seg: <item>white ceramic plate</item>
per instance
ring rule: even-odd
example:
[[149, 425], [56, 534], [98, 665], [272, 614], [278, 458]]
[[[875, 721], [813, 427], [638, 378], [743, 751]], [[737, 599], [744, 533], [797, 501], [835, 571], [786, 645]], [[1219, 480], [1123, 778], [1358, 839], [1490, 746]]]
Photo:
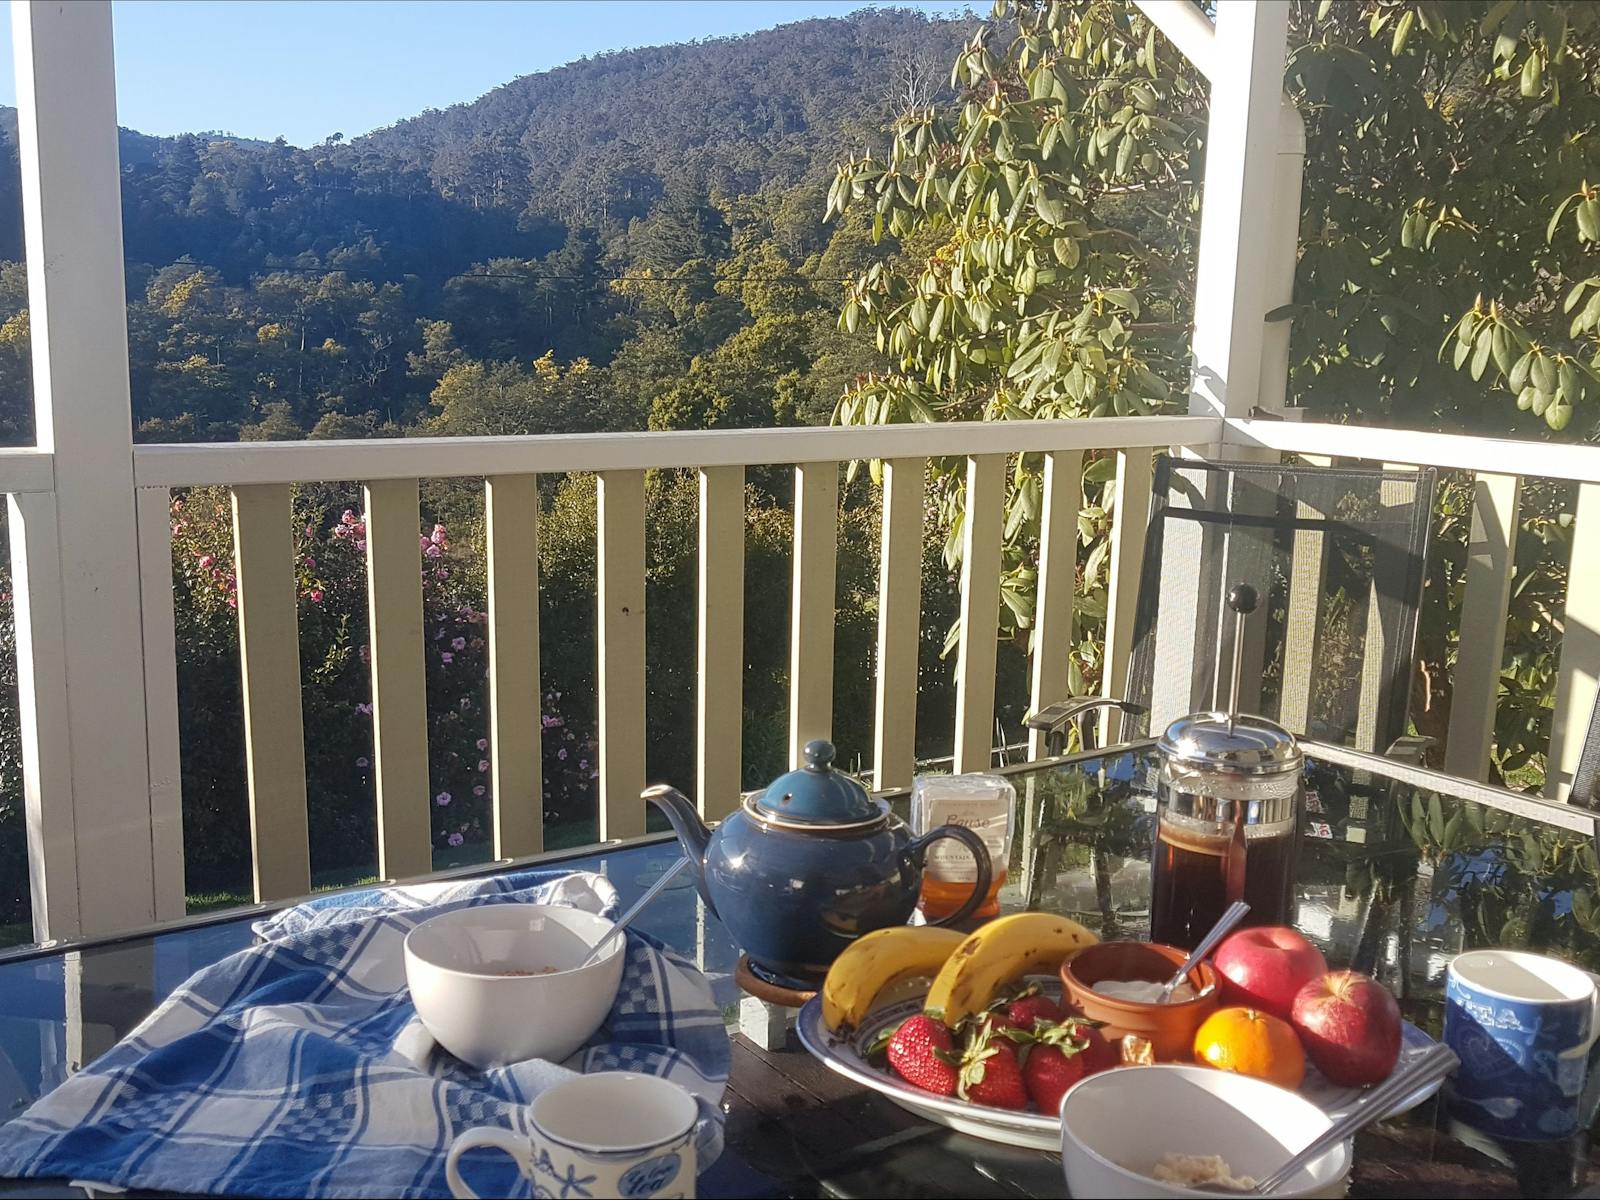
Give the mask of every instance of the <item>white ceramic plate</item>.
[[[817, 995], [798, 1011], [797, 1032], [802, 1044], [828, 1067], [882, 1094], [905, 1109], [963, 1133], [1006, 1144], [1059, 1152], [1061, 1135], [1058, 1117], [975, 1104], [950, 1097], [938, 1096], [913, 1087], [887, 1069], [874, 1066], [861, 1053], [883, 1031], [922, 1009], [922, 998], [911, 998], [873, 1010], [853, 1037], [842, 1039], [830, 1034], [822, 1022], [821, 998]], [[1359, 1098], [1363, 1089], [1337, 1086], [1310, 1066], [1299, 1093], [1335, 1117], [1348, 1110]], [[1402, 1062], [1435, 1044], [1423, 1031], [1408, 1022], [1403, 1025]], [[1441, 1084], [1418, 1089], [1396, 1113], [1410, 1110], [1434, 1094]]]

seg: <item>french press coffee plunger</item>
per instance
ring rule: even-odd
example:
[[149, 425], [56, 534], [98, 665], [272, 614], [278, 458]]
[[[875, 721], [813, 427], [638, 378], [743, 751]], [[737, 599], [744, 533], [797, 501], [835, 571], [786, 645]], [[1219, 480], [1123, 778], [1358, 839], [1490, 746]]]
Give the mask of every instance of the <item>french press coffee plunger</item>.
[[1152, 868], [1151, 939], [1157, 942], [1191, 950], [1233, 901], [1242, 899], [1251, 906], [1246, 924], [1286, 924], [1292, 914], [1298, 841], [1297, 826], [1303, 807], [1303, 756], [1292, 734], [1267, 719], [1237, 712], [1246, 617], [1258, 607], [1257, 589], [1241, 582], [1231, 589], [1226, 601], [1236, 618], [1229, 710], [1194, 713], [1172, 722], [1158, 742], [1157, 823]]

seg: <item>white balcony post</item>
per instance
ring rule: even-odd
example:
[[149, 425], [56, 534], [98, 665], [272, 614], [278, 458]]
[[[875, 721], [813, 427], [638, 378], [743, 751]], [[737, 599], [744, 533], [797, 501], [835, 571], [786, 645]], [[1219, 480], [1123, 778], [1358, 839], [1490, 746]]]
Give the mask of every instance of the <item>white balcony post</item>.
[[1196, 289], [1189, 410], [1193, 415], [1244, 416], [1260, 401], [1271, 266], [1279, 241], [1260, 232], [1274, 229], [1280, 194], [1277, 175], [1282, 117], [1280, 113], [1289, 5], [1278, 0], [1231, 0], [1218, 6], [1211, 56], [1212, 78]]
[[[75, 834], [79, 929], [87, 935], [147, 924], [156, 917], [153, 844], [132, 449], [111, 6], [98, 2], [12, 4], [18, 102], [18, 123], [38, 446], [55, 455], [55, 546], [28, 530], [28, 553], [56, 554], [59, 591], [30, 595], [29, 620], [17, 628], [19, 657], [54, 651], [49, 639], [36, 647], [34, 629], [60, 629], [61, 666], [51, 668], [66, 694], [48, 710], [64, 713], [67, 772], [39, 802], [46, 808], [71, 810]], [[42, 730], [24, 728], [24, 739], [40, 740]], [[31, 868], [46, 871], [50, 864], [36, 857]], [[63, 742], [58, 729], [50, 734], [52, 747]]]

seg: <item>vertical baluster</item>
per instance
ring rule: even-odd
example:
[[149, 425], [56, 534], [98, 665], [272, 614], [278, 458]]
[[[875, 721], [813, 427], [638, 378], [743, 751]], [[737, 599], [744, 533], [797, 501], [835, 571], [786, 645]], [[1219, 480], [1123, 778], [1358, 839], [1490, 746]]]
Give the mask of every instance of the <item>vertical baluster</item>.
[[171, 496], [168, 488], [136, 488], [136, 512], [138, 525], [145, 682], [156, 918], [159, 922], [184, 917], [186, 905], [172, 557]]
[[311, 889], [295, 565], [293, 558], [289, 485], [257, 484], [232, 489], [236, 587], [255, 900], [260, 902], [304, 895]]
[[644, 472], [636, 470], [601, 471], [597, 486], [598, 562], [599, 724], [599, 838], [607, 840], [641, 836], [645, 831], [644, 802], [639, 798], [644, 786], [645, 692], [645, 593]]
[[1520, 505], [1521, 480], [1518, 476], [1481, 473], [1476, 476], [1459, 636], [1459, 652], [1452, 676], [1450, 719], [1444, 765], [1448, 773], [1481, 780], [1487, 776], [1504, 654], [1509, 597], [1514, 571], [1514, 552]]
[[538, 478], [534, 475], [491, 476], [485, 480], [486, 514], [490, 720], [494, 852], [497, 858], [513, 858], [543, 851], [542, 726], [539, 655]]
[[837, 462], [800, 463], [795, 470], [795, 517], [791, 625], [790, 765], [801, 765], [801, 752], [807, 741], [831, 738], [832, 712], [838, 506], [838, 466]]
[[[1067, 697], [1069, 686], [1069, 662], [1072, 645], [1073, 604], [1076, 580], [1079, 511], [1082, 506], [1082, 453], [1077, 451], [1058, 451], [1045, 454], [1038, 573], [1031, 671], [1031, 705], [1034, 712]], [[1029, 730], [1029, 758], [1037, 759], [1047, 754], [1044, 731]]]
[[[1102, 696], [1122, 699], [1126, 688], [1150, 506], [1153, 471], [1152, 455], [1148, 449], [1119, 450], [1115, 483], [1104, 665], [1102, 669]], [[1101, 740], [1108, 739], [1114, 714], [1108, 713], [1102, 717]]]
[[370, 481], [364, 485], [368, 551], [368, 591], [378, 837], [378, 871], [381, 878], [393, 880], [427, 874], [432, 868], [431, 820], [419, 530], [419, 485], [416, 479]]
[[1545, 795], [1566, 801], [1583, 745], [1597, 693], [1597, 676], [1600, 672], [1600, 481], [1579, 484], [1565, 607], [1551, 742], [1547, 760]]
[[[1380, 544], [1374, 548], [1372, 580], [1367, 590], [1366, 619], [1362, 650], [1362, 664], [1355, 748], [1376, 753], [1386, 752], [1392, 734], [1380, 725], [1397, 703], [1404, 709], [1412, 683], [1410, 674], [1400, 679], [1391, 679], [1387, 672], [1390, 644], [1396, 632], [1384, 625], [1385, 606], [1381, 602], [1380, 580], [1404, 577], [1404, 551]], [[1412, 485], [1384, 479], [1379, 485], [1378, 506], [1384, 509], [1407, 507], [1413, 494]], [[1390, 471], [1411, 471], [1413, 467], [1395, 462], [1384, 462], [1384, 469]]]
[[8, 496], [8, 530], [13, 592], [23, 784], [34, 936], [36, 941], [76, 937], [82, 930], [79, 902], [78, 859], [74, 819], [62, 597], [63, 581], [57, 533], [57, 505], [51, 492]]
[[884, 460], [881, 531], [874, 754], [876, 789], [909, 787], [914, 773], [924, 503], [926, 495], [926, 459], [920, 458]]
[[745, 546], [744, 501], [745, 471], [740, 465], [700, 469], [699, 474], [699, 557], [697, 639], [697, 801], [703, 818], [721, 818], [736, 809], [741, 791], [742, 691], [744, 664], [744, 568]]
[[968, 457], [966, 484], [958, 661], [954, 768], [957, 773], [989, 770], [992, 762], [998, 615], [1007, 462], [1004, 454]]

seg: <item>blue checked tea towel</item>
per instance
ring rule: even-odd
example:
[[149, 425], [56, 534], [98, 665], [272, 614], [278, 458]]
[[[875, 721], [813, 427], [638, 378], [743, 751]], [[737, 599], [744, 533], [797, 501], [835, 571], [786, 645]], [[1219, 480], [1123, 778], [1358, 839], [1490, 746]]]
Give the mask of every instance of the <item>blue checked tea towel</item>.
[[[619, 995], [603, 1028], [564, 1066], [536, 1060], [481, 1072], [471, 1070], [437, 1047], [416, 1018], [405, 984], [402, 943], [409, 930], [438, 913], [473, 905], [515, 902], [557, 903], [612, 916], [618, 895], [603, 875], [520, 872], [488, 879], [349, 893], [301, 904], [255, 926], [261, 942], [195, 974], [113, 1049], [0, 1129], [0, 1176], [65, 1177], [126, 1188], [268, 1197], [446, 1197], [445, 1153], [455, 1135], [485, 1123], [527, 1131], [526, 1106], [535, 1094], [578, 1071], [627, 1070], [664, 1076], [695, 1094], [702, 1110], [699, 1151], [702, 1169], [721, 1152], [720, 1100], [730, 1068], [730, 1043], [708, 982], [691, 964], [631, 929]], [[530, 1189], [506, 1156], [474, 1152], [464, 1169], [482, 1195], [527, 1196]]]

